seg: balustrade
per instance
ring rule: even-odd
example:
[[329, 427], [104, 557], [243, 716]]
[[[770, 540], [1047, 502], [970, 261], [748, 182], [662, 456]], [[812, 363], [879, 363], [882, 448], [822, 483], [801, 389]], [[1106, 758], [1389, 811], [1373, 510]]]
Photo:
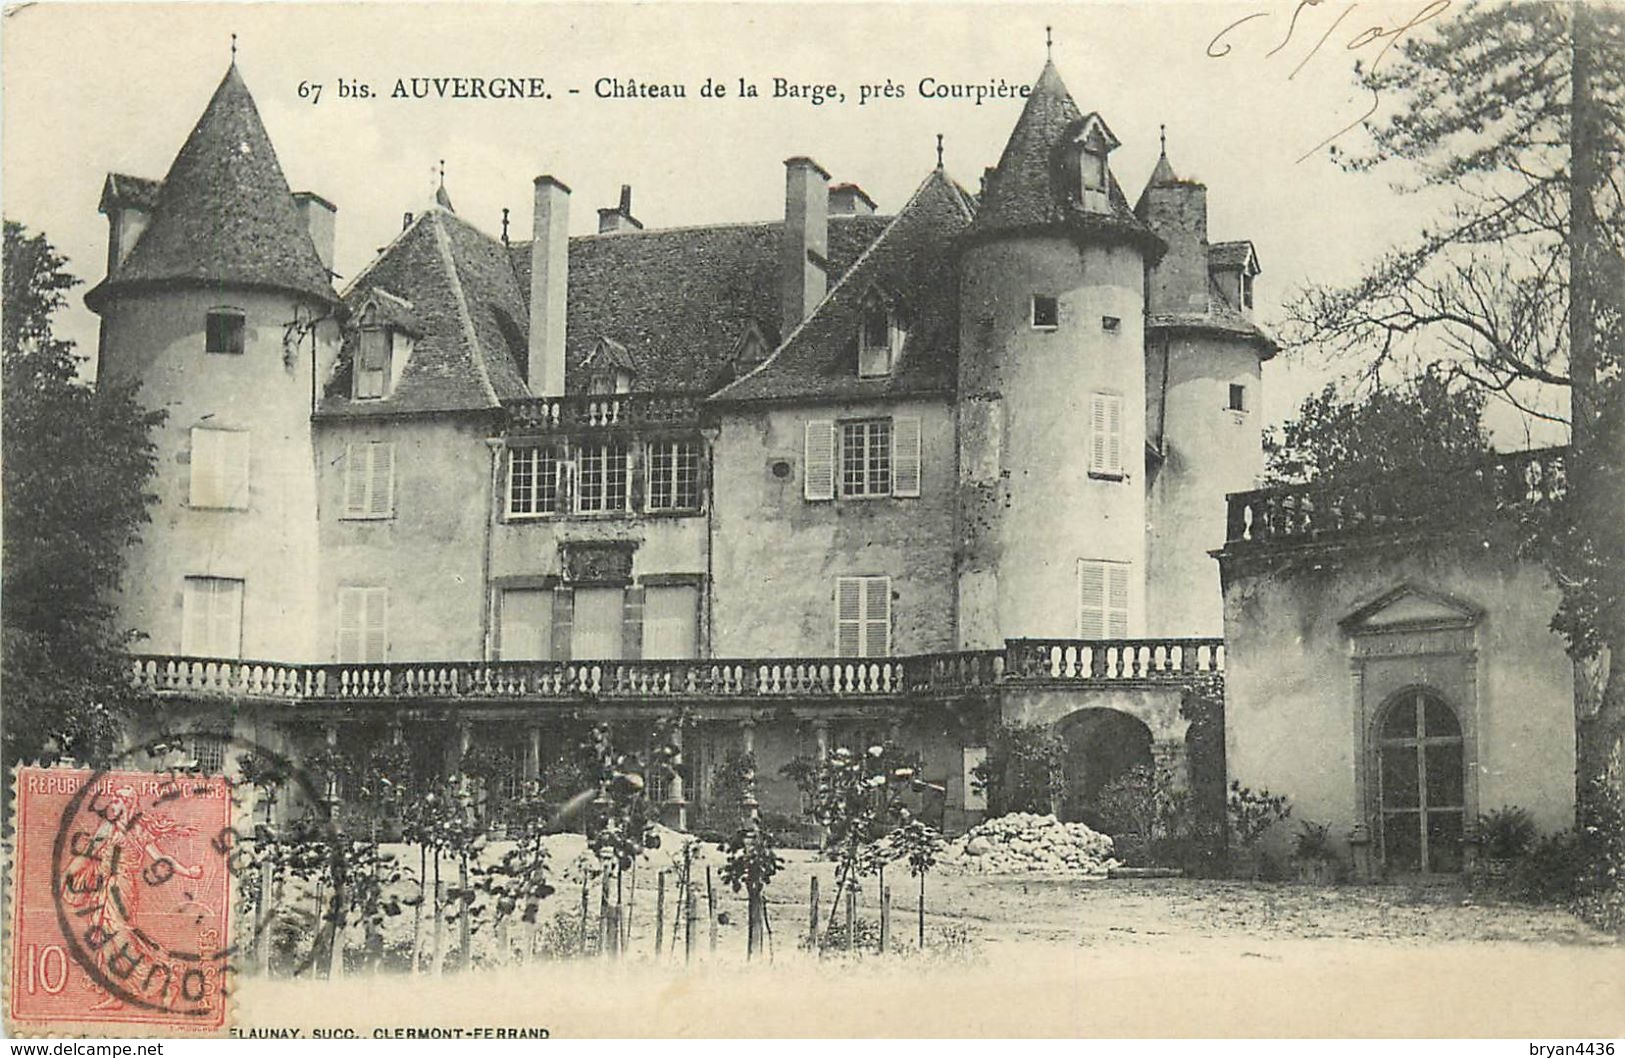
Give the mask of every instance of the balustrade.
[[642, 425], [670, 425], [698, 422], [698, 405], [692, 397], [669, 394], [587, 394], [558, 397], [527, 398], [507, 401], [504, 406], [510, 428], [517, 432], [546, 432]]

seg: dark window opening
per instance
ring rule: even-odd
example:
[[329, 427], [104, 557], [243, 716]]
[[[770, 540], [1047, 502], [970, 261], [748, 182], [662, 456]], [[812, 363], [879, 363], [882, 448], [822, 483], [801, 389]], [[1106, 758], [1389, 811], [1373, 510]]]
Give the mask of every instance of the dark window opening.
[[1229, 384], [1229, 390], [1228, 409], [1234, 411], [1246, 411], [1245, 386], [1241, 384]]
[[1389, 871], [1397, 873], [1452, 873], [1461, 870], [1465, 809], [1465, 767], [1462, 732], [1452, 709], [1429, 691], [1410, 691], [1401, 696], [1390, 708], [1379, 730], [1378, 765], [1384, 861]]
[[217, 311], [208, 313], [206, 320], [206, 352], [212, 354], [240, 355], [244, 353], [245, 331], [245, 318], [242, 313], [233, 311]]
[[1052, 296], [1040, 295], [1034, 295], [1032, 299], [1032, 327], [1039, 329], [1055, 329], [1058, 325], [1058, 299]]
[[1120, 318], [1113, 316], [1103, 316], [1102, 323], [1103, 330], [1109, 333], [1116, 333], [1120, 330], [1121, 322]]

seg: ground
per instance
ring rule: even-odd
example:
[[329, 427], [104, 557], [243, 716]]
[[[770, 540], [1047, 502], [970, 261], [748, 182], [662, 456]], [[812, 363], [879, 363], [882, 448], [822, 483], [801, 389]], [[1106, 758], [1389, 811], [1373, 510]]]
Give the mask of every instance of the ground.
[[[356, 1012], [330, 1022], [370, 1033], [373, 1026], [545, 1025], [558, 1035], [1402, 1036], [1615, 1037], [1625, 1033], [1625, 945], [1563, 912], [1481, 900], [1457, 886], [1312, 886], [1175, 879], [1091, 881], [1042, 876], [932, 873], [927, 883], [929, 954], [915, 950], [916, 879], [894, 873], [892, 956], [813, 956], [796, 948], [807, 927], [810, 876], [820, 878], [821, 918], [827, 919], [834, 867], [803, 852], [792, 852], [770, 891], [773, 960], [744, 963], [744, 899], [719, 891], [718, 951], [712, 956], [703, 918], [689, 969], [670, 945], [675, 892], [668, 879], [666, 950], [658, 961], [653, 954], [653, 864], [644, 867], [632, 905], [633, 944], [620, 965], [592, 959], [496, 967], [440, 979], [355, 975], [342, 982], [246, 979], [238, 996], [243, 1025], [305, 1024], [306, 997], [321, 989], [323, 1009]], [[859, 917], [877, 916], [872, 878]], [[565, 888], [559, 909], [579, 908], [578, 888]]]

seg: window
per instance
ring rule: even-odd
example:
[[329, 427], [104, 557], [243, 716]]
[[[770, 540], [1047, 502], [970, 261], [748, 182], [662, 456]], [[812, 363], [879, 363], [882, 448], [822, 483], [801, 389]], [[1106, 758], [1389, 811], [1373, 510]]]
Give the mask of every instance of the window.
[[377, 327], [362, 330], [359, 334], [354, 393], [356, 399], [380, 399], [387, 395], [390, 388], [395, 340], [395, 331], [389, 328]]
[[341, 663], [378, 663], [387, 659], [387, 589], [382, 587], [364, 587], [348, 586], [339, 588], [339, 604], [337, 650], [337, 660]]
[[1246, 387], [1242, 384], [1231, 383], [1228, 388], [1228, 409], [1234, 411], [1246, 411]]
[[1465, 811], [1463, 737], [1455, 714], [1440, 697], [1428, 690], [1410, 690], [1394, 699], [1381, 719], [1376, 760], [1380, 791], [1383, 860], [1389, 870], [1399, 873], [1448, 873], [1461, 870]]
[[248, 508], [249, 450], [249, 433], [198, 427], [191, 430], [191, 445], [189, 487], [189, 506], [202, 508], [243, 509]]
[[623, 633], [625, 593], [621, 587], [607, 588], [578, 588], [574, 590], [573, 624], [571, 630], [571, 658], [575, 660], [616, 660], [623, 657]]
[[346, 448], [346, 470], [344, 500], [344, 517], [352, 519], [379, 519], [392, 517], [393, 511], [393, 479], [394, 445], [388, 442], [349, 443]]
[[1124, 474], [1122, 460], [1122, 397], [1118, 395], [1097, 393], [1091, 395], [1091, 427], [1088, 471], [1091, 475], [1120, 478]]
[[698, 623], [699, 589], [693, 585], [646, 587], [644, 594], [642, 657], [649, 659], [691, 659], [698, 656]]
[[1241, 295], [1244, 308], [1251, 310], [1254, 306], [1254, 276], [1244, 268], [1241, 277]]
[[1058, 298], [1046, 295], [1033, 295], [1031, 303], [1031, 324], [1033, 328], [1043, 330], [1055, 330], [1058, 326]]
[[245, 352], [245, 316], [241, 311], [233, 309], [211, 310], [206, 317], [206, 353], [213, 354], [240, 355]]
[[841, 494], [845, 497], [883, 496], [891, 493], [891, 420], [867, 420], [841, 423]]
[[626, 446], [621, 441], [583, 446], [579, 458], [579, 478], [578, 511], [586, 513], [620, 512], [628, 509], [628, 459]]
[[218, 658], [240, 658], [244, 580], [215, 577], [186, 577], [184, 583], [182, 606], [182, 634], [181, 653], [186, 656]]
[[556, 513], [562, 508], [561, 499], [568, 481], [569, 464], [561, 460], [557, 449], [546, 447], [519, 447], [509, 449], [508, 513], [511, 517]]
[[891, 595], [890, 578], [886, 576], [837, 577], [836, 586], [836, 654], [841, 657], [885, 657], [891, 654]]
[[185, 741], [187, 756], [193, 768], [205, 775], [222, 775], [225, 767], [225, 740], [223, 736], [206, 734], [188, 735]]
[[534, 589], [503, 589], [499, 596], [498, 650], [500, 661], [524, 661], [549, 660], [551, 652], [555, 591], [546, 588]]
[[1096, 640], [1126, 637], [1129, 633], [1129, 578], [1132, 566], [1125, 562], [1083, 559], [1078, 564], [1079, 598], [1079, 638], [1087, 640]]
[[1121, 325], [1121, 318], [1114, 316], [1102, 316], [1102, 330], [1108, 333], [1119, 333]]
[[700, 442], [693, 440], [651, 442], [648, 451], [648, 476], [647, 509], [651, 511], [694, 510], [700, 508], [700, 487], [701, 453]]
[[902, 339], [902, 334], [890, 306], [880, 294], [872, 292], [863, 301], [860, 315], [858, 371], [860, 377], [881, 377], [891, 374]]
[[1085, 148], [1080, 155], [1080, 164], [1082, 189], [1086, 192], [1104, 192], [1106, 188], [1107, 159], [1105, 153]]

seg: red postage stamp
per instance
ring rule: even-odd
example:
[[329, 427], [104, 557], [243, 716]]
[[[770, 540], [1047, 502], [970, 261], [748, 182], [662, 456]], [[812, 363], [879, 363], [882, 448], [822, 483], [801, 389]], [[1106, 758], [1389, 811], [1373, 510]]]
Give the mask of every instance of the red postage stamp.
[[227, 861], [231, 847], [232, 796], [225, 777], [26, 767], [17, 773], [9, 1009], [10, 1023], [19, 1028], [61, 1032], [76, 1026], [113, 1032], [211, 1033], [225, 1028], [231, 887]]

